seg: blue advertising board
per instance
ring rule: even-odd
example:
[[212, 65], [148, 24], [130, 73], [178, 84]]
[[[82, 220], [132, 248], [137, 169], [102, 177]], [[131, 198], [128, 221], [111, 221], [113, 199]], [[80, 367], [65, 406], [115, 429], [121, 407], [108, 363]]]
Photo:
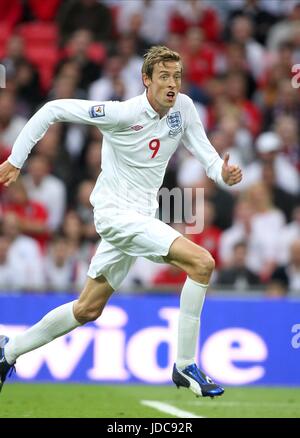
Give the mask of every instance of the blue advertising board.
[[[17, 362], [17, 380], [26, 381], [75, 381], [95, 383], [125, 383], [166, 384], [170, 383], [172, 366], [176, 356], [176, 346], [179, 297], [175, 295], [139, 295], [129, 296], [118, 293], [110, 300], [101, 317], [96, 321], [81, 327], [41, 348], [20, 357]], [[224, 385], [289, 385], [300, 386], [300, 299], [284, 299], [272, 300], [257, 298], [248, 299], [207, 297], [201, 320], [200, 340], [197, 359], [203, 369], [215, 380]], [[35, 323], [46, 313], [52, 309], [77, 297], [69, 295], [33, 295], [28, 294], [20, 296], [0, 295], [0, 333], [13, 336]]]

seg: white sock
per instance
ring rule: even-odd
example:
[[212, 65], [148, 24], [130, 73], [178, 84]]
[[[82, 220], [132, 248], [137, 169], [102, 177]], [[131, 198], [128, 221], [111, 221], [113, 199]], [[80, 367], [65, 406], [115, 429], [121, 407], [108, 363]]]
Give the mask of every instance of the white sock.
[[74, 302], [70, 302], [52, 310], [47, 314], [36, 324], [24, 332], [9, 340], [5, 347], [4, 353], [6, 359], [9, 364], [14, 364], [17, 358], [21, 355], [48, 343], [54, 339], [67, 333], [81, 325], [74, 317], [73, 308]]
[[178, 345], [176, 365], [178, 369], [183, 369], [187, 366], [196, 362], [195, 358], [200, 326], [200, 317], [208, 285], [201, 284], [188, 277], [187, 278], [182, 290], [180, 300], [180, 307], [178, 329]]

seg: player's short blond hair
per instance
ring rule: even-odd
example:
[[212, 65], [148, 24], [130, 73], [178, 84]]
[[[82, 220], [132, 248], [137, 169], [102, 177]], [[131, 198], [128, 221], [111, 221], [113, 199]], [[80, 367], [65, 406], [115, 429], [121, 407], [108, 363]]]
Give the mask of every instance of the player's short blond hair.
[[155, 64], [167, 62], [172, 61], [181, 63], [181, 70], [182, 68], [182, 63], [181, 56], [176, 52], [172, 50], [165, 46], [152, 46], [146, 53], [144, 56], [144, 60], [142, 68], [142, 73], [144, 73], [150, 78], [152, 78], [153, 70]]

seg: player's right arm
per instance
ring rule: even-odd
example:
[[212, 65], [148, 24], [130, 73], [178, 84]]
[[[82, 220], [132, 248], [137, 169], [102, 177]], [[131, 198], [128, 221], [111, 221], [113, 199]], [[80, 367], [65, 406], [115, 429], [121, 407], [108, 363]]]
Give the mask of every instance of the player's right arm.
[[34, 115], [27, 123], [22, 130], [14, 143], [11, 154], [5, 162], [0, 165], [0, 181], [7, 186], [12, 182], [16, 180], [24, 163], [35, 144], [43, 137], [50, 125], [56, 122], [66, 122], [81, 123], [95, 125], [104, 130], [111, 130], [118, 126], [120, 113], [119, 108], [120, 102], [98, 102], [75, 99], [58, 99], [47, 103], [38, 111]]
[[0, 167], [0, 183], [2, 183], [6, 186], [9, 186], [11, 183], [16, 181], [20, 173], [20, 169], [14, 166], [7, 160], [1, 164]]

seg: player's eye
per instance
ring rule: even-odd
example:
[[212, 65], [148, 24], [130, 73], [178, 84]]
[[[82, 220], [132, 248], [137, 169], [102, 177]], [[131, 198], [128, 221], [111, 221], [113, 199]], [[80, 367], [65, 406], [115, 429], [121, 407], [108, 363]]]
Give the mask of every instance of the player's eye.
[[168, 76], [166, 75], [162, 75], [161, 78], [163, 80], [167, 80], [168, 78]]

